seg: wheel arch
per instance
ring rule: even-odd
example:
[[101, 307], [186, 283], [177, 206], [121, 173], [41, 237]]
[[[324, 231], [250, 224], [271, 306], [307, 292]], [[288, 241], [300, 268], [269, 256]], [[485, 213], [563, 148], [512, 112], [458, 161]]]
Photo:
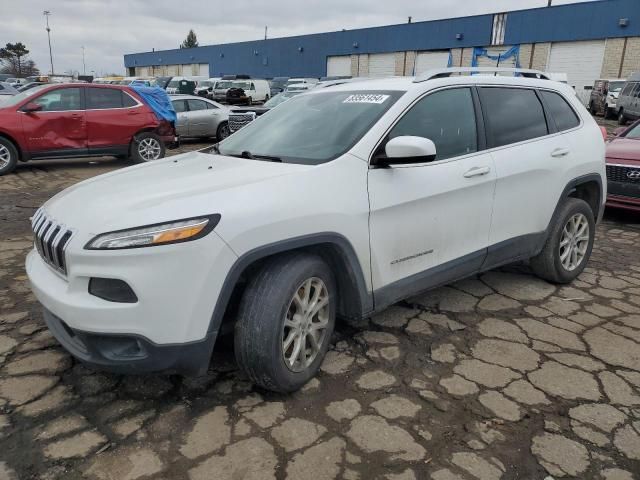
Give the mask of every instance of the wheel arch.
[[599, 174], [589, 174], [577, 178], [573, 180], [566, 186], [562, 196], [558, 203], [556, 210], [557, 211], [563, 198], [570, 197], [578, 198], [584, 200], [592, 209], [595, 218], [597, 222], [601, 217], [604, 209], [603, 202], [603, 188], [602, 179]]
[[362, 268], [352, 245], [344, 236], [336, 233], [320, 233], [289, 239], [269, 244], [253, 249], [239, 257], [229, 271], [217, 299], [210, 321], [208, 332], [218, 332], [228, 312], [232, 313], [240, 299], [246, 285], [246, 280], [268, 260], [280, 255], [296, 251], [316, 254], [325, 260], [336, 276], [339, 297], [337, 312], [339, 316], [351, 318], [361, 318], [373, 310], [373, 297], [367, 288]]
[[25, 156], [23, 151], [18, 141], [11, 135], [3, 131], [0, 131], [0, 137], [5, 139], [11, 142], [16, 149], [18, 153], [18, 160], [21, 161], [26, 161], [27, 159]]

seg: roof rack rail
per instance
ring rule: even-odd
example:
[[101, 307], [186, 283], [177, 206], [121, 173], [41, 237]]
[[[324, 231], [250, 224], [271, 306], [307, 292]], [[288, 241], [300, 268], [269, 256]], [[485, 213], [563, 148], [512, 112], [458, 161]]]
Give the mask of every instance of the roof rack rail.
[[451, 67], [449, 68], [433, 69], [425, 72], [414, 79], [414, 83], [417, 83], [439, 78], [445, 78], [455, 74], [467, 73], [472, 74], [488, 74], [509, 73], [515, 76], [520, 76], [528, 78], [534, 78], [538, 79], [551, 80], [548, 74], [537, 70], [513, 68], [495, 67]]

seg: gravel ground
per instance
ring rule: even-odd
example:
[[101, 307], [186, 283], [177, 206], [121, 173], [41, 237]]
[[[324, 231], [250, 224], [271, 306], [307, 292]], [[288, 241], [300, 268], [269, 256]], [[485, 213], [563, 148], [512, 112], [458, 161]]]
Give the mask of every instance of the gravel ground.
[[[79, 161], [36, 162], [22, 165], [16, 174], [0, 178], [0, 449], [0, 479], [236, 479], [390, 479], [475, 480], [568, 478], [610, 480], [640, 480], [640, 215], [610, 212], [599, 227], [590, 267], [572, 285], [559, 288], [533, 277], [525, 264], [490, 272], [413, 298], [363, 322], [338, 325], [333, 345], [318, 377], [293, 396], [277, 395], [254, 388], [235, 367], [230, 339], [219, 342], [208, 375], [199, 379], [162, 375], [122, 376], [95, 372], [74, 361], [47, 332], [23, 270], [24, 258], [31, 246], [28, 218], [49, 196], [81, 180], [121, 167], [124, 162], [106, 159], [90, 163]], [[202, 144], [189, 143], [182, 150], [201, 148]]]

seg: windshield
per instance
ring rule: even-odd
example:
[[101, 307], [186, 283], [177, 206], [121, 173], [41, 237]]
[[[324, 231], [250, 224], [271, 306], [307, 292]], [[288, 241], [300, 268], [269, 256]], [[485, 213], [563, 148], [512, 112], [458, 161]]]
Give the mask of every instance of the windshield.
[[637, 124], [637, 125], [633, 127], [625, 134], [624, 135], [625, 138], [634, 139], [640, 139], [640, 123]]
[[205, 88], [212, 87], [214, 83], [215, 82], [210, 81], [202, 81], [198, 83], [198, 87], [207, 87]]
[[236, 88], [246, 89], [250, 89], [250, 82], [233, 82], [231, 86], [231, 87]]
[[22, 92], [8, 98], [8, 100], [2, 102], [2, 108], [6, 107], [16, 105], [20, 103], [24, 100], [38, 93], [42, 90], [48, 86], [43, 84], [42, 86], [38, 86]]
[[280, 104], [296, 95], [302, 92], [285, 92], [276, 95], [266, 102], [265, 102], [263, 107], [272, 108]]
[[277, 157], [284, 162], [314, 165], [332, 160], [348, 151], [381, 117], [397, 100], [405, 92], [393, 91], [377, 91], [357, 92], [341, 91], [299, 95], [256, 119], [223, 141], [218, 145], [220, 153], [224, 155], [240, 156], [245, 152], [249, 152], [256, 157], [264, 156]]
[[621, 91], [625, 84], [625, 82], [610, 82], [609, 87], [609, 92], [612, 93], [618, 93]]
[[218, 89], [227, 89], [231, 88], [232, 84], [232, 82], [230, 81], [220, 81], [216, 83], [215, 88]]

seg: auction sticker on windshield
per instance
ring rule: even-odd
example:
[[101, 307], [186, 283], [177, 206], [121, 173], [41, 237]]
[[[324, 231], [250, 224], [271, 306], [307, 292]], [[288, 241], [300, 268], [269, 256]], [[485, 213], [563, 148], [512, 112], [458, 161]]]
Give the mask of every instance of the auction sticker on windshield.
[[379, 94], [354, 94], [347, 97], [342, 103], [364, 103], [381, 104], [385, 102], [389, 97], [389, 95]]

